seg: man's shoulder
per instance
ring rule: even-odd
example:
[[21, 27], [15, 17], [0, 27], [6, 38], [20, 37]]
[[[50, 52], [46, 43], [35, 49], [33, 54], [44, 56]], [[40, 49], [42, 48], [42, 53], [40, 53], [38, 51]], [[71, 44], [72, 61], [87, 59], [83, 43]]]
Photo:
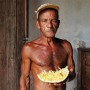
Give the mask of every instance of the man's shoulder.
[[33, 47], [34, 43], [35, 42], [30, 41], [32, 42], [27, 42], [22, 46], [25, 48], [29, 48]]
[[39, 39], [35, 39], [37, 40], [27, 41], [23, 46], [24, 47], [31, 48], [36, 47], [37, 43], [38, 45], [37, 41]]
[[72, 51], [72, 47], [71, 43], [67, 40], [63, 40], [63, 41], [62, 45], [64, 49], [65, 49], [67, 53], [70, 53]]
[[26, 42], [22, 47], [22, 53], [27, 54], [29, 57], [30, 55], [34, 49], [34, 44], [31, 40], [31, 42]]
[[66, 45], [71, 44], [68, 40], [64, 39], [62, 39], [56, 38], [56, 41], [63, 45]]
[[71, 44], [68, 40], [64, 39], [63, 40], [63, 44], [66, 45], [71, 45]]
[[70, 42], [68, 40], [64, 39], [57, 39], [60, 44], [66, 51], [66, 52], [70, 52], [72, 50], [72, 46]]

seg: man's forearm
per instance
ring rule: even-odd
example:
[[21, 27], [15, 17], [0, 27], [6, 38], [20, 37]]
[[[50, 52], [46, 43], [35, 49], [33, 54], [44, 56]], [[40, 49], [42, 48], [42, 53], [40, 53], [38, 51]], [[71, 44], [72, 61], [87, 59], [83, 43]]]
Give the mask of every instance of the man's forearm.
[[26, 80], [26, 90], [30, 90], [30, 78], [29, 76]]
[[19, 90], [29, 90], [30, 88], [30, 81], [29, 77], [25, 79], [22, 77], [20, 79], [20, 86]]

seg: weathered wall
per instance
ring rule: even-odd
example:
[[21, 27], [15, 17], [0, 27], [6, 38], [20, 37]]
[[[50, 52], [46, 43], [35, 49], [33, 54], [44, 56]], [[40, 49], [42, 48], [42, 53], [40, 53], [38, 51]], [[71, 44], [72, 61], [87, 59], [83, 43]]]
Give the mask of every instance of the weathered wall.
[[[74, 59], [76, 67], [76, 73], [78, 72], [77, 59], [77, 48], [80, 46], [82, 46], [82, 44], [86, 46], [86, 47], [90, 47], [90, 35], [89, 37], [90, 33], [90, 0], [30, 0], [29, 5], [29, 40], [30, 40], [34, 39], [39, 36], [39, 30], [36, 29], [35, 24], [35, 19], [36, 19], [34, 11], [38, 8], [37, 7], [44, 3], [48, 3], [47, 2], [55, 4], [60, 6], [60, 18], [61, 22], [60, 26], [56, 35], [59, 39], [60, 38], [66, 39], [70, 41], [73, 47], [74, 53]], [[77, 76], [76, 79], [71, 82], [67, 84], [67, 90], [73, 90], [77, 88]]]

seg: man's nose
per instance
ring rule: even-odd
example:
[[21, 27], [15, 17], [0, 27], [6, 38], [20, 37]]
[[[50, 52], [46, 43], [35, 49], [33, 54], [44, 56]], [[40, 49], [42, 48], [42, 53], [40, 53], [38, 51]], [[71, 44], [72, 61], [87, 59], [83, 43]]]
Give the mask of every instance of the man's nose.
[[47, 24], [47, 27], [52, 27], [52, 21], [49, 20]]

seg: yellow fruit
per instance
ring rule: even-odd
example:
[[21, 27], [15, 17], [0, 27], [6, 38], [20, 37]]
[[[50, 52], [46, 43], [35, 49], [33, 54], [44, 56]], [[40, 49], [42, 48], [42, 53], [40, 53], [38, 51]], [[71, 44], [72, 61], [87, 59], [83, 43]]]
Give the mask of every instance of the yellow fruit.
[[58, 83], [63, 81], [68, 77], [69, 73], [68, 67], [67, 66], [64, 68], [60, 69], [56, 71], [52, 71], [46, 72], [47, 71], [41, 72], [39, 75], [38, 73], [38, 77], [41, 81], [51, 83]]

